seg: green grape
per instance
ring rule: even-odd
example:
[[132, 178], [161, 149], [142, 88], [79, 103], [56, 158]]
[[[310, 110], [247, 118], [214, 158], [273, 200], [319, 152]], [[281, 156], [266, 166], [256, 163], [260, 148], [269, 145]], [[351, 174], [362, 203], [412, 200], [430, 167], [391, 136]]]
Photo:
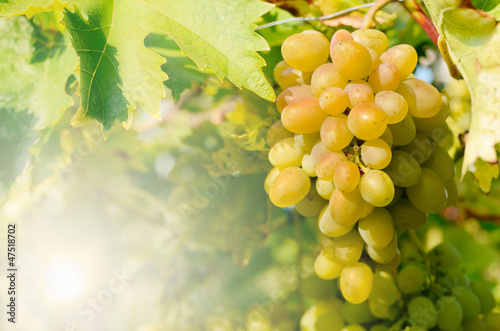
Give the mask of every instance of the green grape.
[[368, 216], [359, 220], [358, 225], [358, 229], [361, 236], [365, 243], [376, 249], [380, 249], [389, 245], [393, 237], [394, 231], [394, 222], [389, 212], [384, 208], [375, 208]]
[[426, 275], [423, 269], [418, 265], [412, 264], [408, 264], [398, 273], [396, 279], [398, 287], [403, 293], [415, 293], [420, 291], [424, 285], [426, 279]]
[[[421, 132], [416, 132], [414, 140], [410, 143], [404, 146], [400, 147], [401, 150], [405, 151], [414, 157], [417, 162], [422, 165], [426, 161], [427, 161], [433, 152], [433, 146], [431, 142], [427, 136]], [[426, 167], [433, 168], [428, 166]]]
[[463, 316], [463, 312], [461, 307], [457, 299], [453, 296], [443, 296], [437, 301], [436, 305], [436, 309], [438, 313], [438, 319], [437, 323], [439, 327], [443, 330], [457, 330], [462, 322]]
[[416, 208], [425, 213], [439, 213], [446, 205], [447, 199], [445, 187], [441, 182], [438, 175], [433, 170], [423, 167], [421, 180], [418, 183], [411, 187], [406, 187], [406, 194], [411, 202]]
[[331, 181], [326, 181], [319, 179], [317, 179], [315, 184], [318, 194], [324, 199], [329, 200], [334, 189], [333, 182]]
[[286, 129], [283, 125], [281, 121], [282, 120], [279, 120], [273, 124], [269, 129], [266, 134], [266, 142], [270, 148], [276, 144], [276, 143], [286, 138], [292, 137], [295, 135], [294, 134]]
[[331, 196], [329, 205], [332, 219], [340, 225], [345, 226], [353, 225], [358, 221], [362, 214], [366, 203], [363, 199], [357, 188], [349, 192], [342, 192], [336, 189], [335, 188]]
[[458, 268], [453, 268], [445, 270], [445, 274], [440, 277], [439, 282], [440, 285], [445, 288], [451, 290], [456, 287], [470, 287], [470, 282], [469, 278], [463, 271]]
[[428, 83], [419, 79], [413, 78], [402, 81], [397, 90], [397, 92], [405, 98], [408, 104], [408, 112], [412, 117], [423, 118], [428, 118], [438, 114], [442, 106], [442, 102], [441, 95], [435, 87]]
[[383, 134], [387, 127], [387, 117], [382, 109], [377, 105], [373, 103], [364, 103], [358, 105], [352, 109], [348, 116], [348, 126], [352, 133], [358, 138], [364, 140], [372, 140], [378, 138]]
[[348, 97], [348, 107], [351, 109], [358, 105], [367, 102], [373, 103], [374, 99], [374, 93], [372, 88], [369, 84], [362, 80], [358, 81], [353, 81], [348, 84], [347, 85], [344, 90]]
[[437, 144], [443, 148], [447, 150], [448, 149], [453, 145], [453, 135], [449, 127], [445, 121], [439, 128], [434, 129], [430, 131], [422, 132], [424, 133], [432, 140]]
[[331, 87], [336, 87], [342, 89], [344, 89], [348, 82], [348, 80], [340, 75], [340, 74], [332, 63], [327, 63], [318, 67], [313, 73], [311, 79], [311, 86], [315, 96], [319, 97], [324, 90]]
[[372, 66], [370, 72], [371, 72], [377, 67], [382, 64], [383, 64], [382, 60], [381, 60], [379, 55], [373, 50], [369, 48], [367, 48], [371, 56], [372, 60]]
[[307, 134], [319, 132], [323, 121], [329, 116], [320, 109], [318, 98], [311, 97], [298, 100], [286, 106], [283, 110], [281, 117], [282, 124], [286, 129], [292, 132], [302, 134]]
[[428, 256], [430, 262], [436, 267], [441, 269], [445, 269], [457, 268], [461, 262], [461, 258], [459, 253], [454, 247], [449, 244], [445, 243], [441, 243], [432, 249], [427, 253], [427, 258]]
[[280, 172], [279, 168], [275, 167], [270, 171], [266, 177], [264, 184], [265, 191], [268, 195], [269, 193], [270, 187], [272, 183], [279, 174]]
[[417, 229], [423, 226], [427, 221], [427, 215], [413, 206], [409, 200], [405, 198], [401, 198], [393, 205], [389, 208], [389, 212], [390, 212], [395, 224], [395, 228], [399, 231], [403, 231], [407, 229]]
[[455, 172], [455, 168], [454, 163], [447, 151], [438, 145], [436, 145], [433, 153], [432, 153], [426, 162], [421, 165], [423, 166], [432, 169], [438, 176], [442, 183], [446, 183], [450, 181], [454, 178]]
[[339, 151], [332, 151], [324, 155], [318, 163], [316, 167], [316, 173], [319, 179], [327, 181], [333, 181], [334, 177], [334, 173], [337, 166], [343, 162], [347, 161], [345, 154]]
[[333, 34], [330, 45], [330, 53], [332, 53], [333, 49], [339, 42], [347, 40], [353, 40], [353, 38], [350, 32], [344, 29], [339, 29]]
[[331, 58], [333, 63], [340, 74], [345, 78], [349, 80], [359, 80], [369, 75], [371, 69], [372, 63], [371, 55], [365, 47], [356, 41], [350, 40], [344, 40], [336, 44], [331, 53]]
[[437, 323], [438, 317], [438, 313], [432, 302], [429, 298], [422, 296], [417, 296], [412, 299], [408, 304], [407, 310], [409, 317], [409, 321], [412, 326], [419, 326], [423, 327], [427, 329], [432, 329]]
[[296, 145], [293, 137], [289, 137], [282, 140], [273, 145], [270, 150], [268, 156], [270, 163], [281, 170], [291, 167], [300, 166], [302, 162], [302, 158], [305, 152]]
[[306, 85], [310, 84], [311, 80], [312, 72], [303, 72], [298, 70], [291, 67], [288, 67], [282, 71], [279, 78], [278, 83], [281, 88], [284, 89], [294, 86], [301, 85]]
[[358, 185], [360, 178], [360, 172], [358, 167], [354, 162], [346, 161], [339, 164], [336, 168], [334, 174], [334, 186], [340, 191], [345, 192], [349, 192], [355, 189]]
[[297, 203], [305, 197], [309, 191], [311, 185], [309, 177], [305, 174], [303, 170], [297, 167], [291, 167], [281, 171], [271, 184], [269, 191], [269, 196], [273, 204], [282, 208], [291, 206]]
[[380, 170], [370, 170], [362, 176], [359, 183], [359, 190], [364, 200], [370, 204], [376, 207], [383, 207], [388, 205], [394, 198], [395, 190], [393, 182], [389, 176], [384, 172]]
[[357, 262], [354, 264], [345, 266], [342, 271], [340, 277], [340, 289], [343, 296], [348, 302], [355, 304], [361, 303], [368, 299], [372, 289], [373, 283], [373, 273], [371, 269], [367, 264], [361, 262]]
[[349, 145], [352, 140], [354, 136], [349, 129], [347, 122], [347, 116], [343, 114], [331, 116], [325, 119], [321, 127], [320, 133], [322, 142], [331, 150], [341, 150]]
[[488, 313], [495, 307], [496, 303], [490, 288], [487, 282], [480, 280], [471, 282], [471, 288], [475, 295], [477, 296], [481, 303], [481, 313], [485, 314]]
[[383, 63], [374, 69], [370, 74], [368, 81], [372, 87], [374, 92], [378, 93], [382, 91], [395, 91], [398, 87], [400, 83], [400, 77], [398, 69], [396, 66], [390, 63]]
[[372, 205], [366, 202], [362, 213], [360, 218], [364, 218], [371, 214], [373, 211], [375, 207]]
[[368, 245], [365, 246], [366, 251], [372, 260], [378, 263], [385, 264], [390, 262], [396, 257], [398, 248], [397, 245], [397, 235], [395, 232], [390, 243], [385, 247], [378, 249], [372, 247]]
[[[462, 327], [463, 331], [487, 331], [486, 326], [482, 319], [478, 318], [480, 317], [474, 317], [476, 318], [471, 318], [469, 319], [465, 318], [462, 322]], [[500, 326], [499, 329], [500, 331]]]
[[339, 312], [342, 304], [341, 300], [335, 297], [330, 297], [327, 299], [316, 302], [316, 312], [317, 316], [321, 316], [332, 312]]
[[374, 276], [373, 287], [372, 291], [369, 297], [369, 301], [374, 305], [379, 306], [389, 306], [396, 302], [400, 298], [400, 294], [391, 275], [378, 272]]
[[369, 331], [389, 331], [389, 326], [385, 324], [377, 324], [370, 327]]
[[432, 117], [426, 118], [414, 118], [414, 122], [418, 131], [431, 131], [438, 128], [443, 124], [450, 113], [449, 103], [447, 98], [445, 96], [441, 95], [442, 102], [442, 106], [438, 113]]
[[446, 205], [447, 207], [456, 205], [458, 197], [458, 191], [457, 182], [453, 179], [444, 185], [447, 193], [447, 203]]
[[348, 233], [353, 229], [354, 225], [342, 226], [335, 222], [331, 216], [329, 205], [326, 205], [318, 218], [318, 227], [322, 233], [329, 237], [340, 237]]
[[392, 133], [389, 128], [390, 127], [387, 127], [383, 134], [379, 137], [379, 138], [383, 140], [392, 148], [393, 144], [393, 140]]
[[387, 205], [387, 207], [391, 207], [392, 206], [399, 201], [400, 198], [402, 197], [404, 190], [402, 187], [398, 186], [394, 186], [395, 188], [394, 198], [393, 199], [389, 205]]
[[402, 45], [397, 45], [390, 48], [383, 53], [379, 58], [385, 63], [392, 63], [398, 68], [400, 75], [402, 81], [404, 79], [413, 72], [417, 64], [418, 60], [417, 52], [411, 45], [401, 44]]
[[[339, 311], [341, 303], [337, 298], [331, 298], [327, 300], [323, 300], [319, 301], [305, 312], [302, 317], [300, 321], [300, 325], [301, 331], [318, 331], [317, 328], [318, 319], [323, 316], [327, 316], [332, 314], [340, 317]], [[332, 330], [338, 331], [344, 326], [342, 319], [329, 317], [328, 319], [332, 324]], [[320, 322], [320, 327], [322, 323], [324, 322]]]
[[306, 174], [310, 177], [315, 177], [317, 176], [316, 171], [316, 165], [311, 155], [309, 154], [304, 154], [301, 164], [302, 168]]
[[389, 273], [393, 273], [399, 266], [401, 262], [401, 254], [398, 248], [395, 256], [390, 262], [386, 263], [377, 263], [376, 266], [378, 270]]
[[316, 322], [315, 325], [314, 331], [340, 331], [344, 326], [345, 325], [343, 320], [339, 313], [335, 311], [318, 317]]
[[408, 113], [403, 120], [397, 123], [388, 125], [391, 131], [393, 138], [393, 144], [399, 146], [403, 146], [408, 144], [412, 142], [416, 135], [416, 128], [412, 117]]
[[280, 85], [280, 79], [281, 75], [285, 69], [290, 68], [290, 67], [284, 60], [280, 60], [275, 66], [273, 70], [273, 77], [276, 82]]
[[358, 324], [353, 324], [346, 326], [341, 329], [341, 331], [366, 331], [366, 329], [362, 326]]
[[420, 166], [416, 160], [408, 153], [400, 150], [394, 150], [392, 154], [392, 158], [390, 163], [384, 170], [389, 176], [392, 180], [395, 185], [403, 187], [410, 187], [416, 185], [420, 180], [422, 176], [422, 170]]
[[373, 169], [382, 169], [388, 166], [392, 158], [392, 154], [390, 146], [383, 140], [379, 138], [376, 139], [365, 141], [361, 147], [361, 157], [365, 165]]
[[310, 85], [296, 85], [298, 86], [293, 86], [285, 89], [279, 94], [276, 100], [276, 104], [277, 110], [281, 113], [284, 108], [289, 104], [295, 101], [305, 98], [310, 97], [314, 97], [314, 94]]
[[348, 302], [344, 302], [341, 307], [341, 316], [347, 323], [352, 324], [364, 324], [369, 323], [375, 320], [375, 317], [371, 313], [368, 305], [368, 301], [358, 304], [353, 304]]
[[490, 331], [500, 331], [500, 314], [498, 313], [489, 313], [484, 316], [483, 320], [487, 330]]
[[394, 124], [400, 122], [407, 116], [408, 112], [408, 105], [405, 99], [399, 94], [393, 91], [381, 91], [375, 94], [374, 103], [381, 107], [387, 116], [387, 124]]
[[323, 279], [329, 280], [334, 279], [340, 276], [342, 271], [344, 268], [344, 264], [340, 263], [335, 256], [333, 244], [322, 249], [320, 253], [317, 257], [314, 263], [314, 270], [317, 276]]
[[393, 320], [399, 313], [399, 308], [395, 305], [379, 305], [372, 301], [369, 301], [369, 305], [371, 313], [378, 318], [383, 319]]
[[319, 97], [320, 108], [321, 107], [323, 111], [331, 115], [337, 115], [341, 114], [345, 111], [347, 107], [349, 102], [349, 98], [343, 89], [336, 87], [328, 87], [322, 91]]
[[294, 135], [294, 139], [296, 146], [306, 152], [311, 152], [311, 151], [313, 147], [320, 138], [320, 134], [318, 133], [314, 133], [310, 134], [296, 134]]
[[302, 294], [306, 297], [311, 298], [317, 300], [328, 299], [333, 295], [337, 294], [339, 290], [337, 283], [322, 279], [313, 273], [308, 277], [302, 280], [300, 284], [300, 289]]
[[365, 47], [374, 50], [380, 56], [386, 49], [388, 45], [388, 39], [386, 35], [381, 31], [373, 29], [364, 29], [362, 30], [357, 30], [352, 33], [352, 37], [355, 41], [359, 43]]
[[330, 45], [329, 40], [322, 34], [318, 32], [309, 30], [289, 36], [282, 44], [281, 51], [283, 58], [290, 66], [298, 70], [305, 71], [312, 71], [322, 64], [326, 62], [328, 58]]
[[296, 211], [301, 215], [305, 217], [310, 217], [318, 215], [328, 203], [328, 202], [319, 195], [316, 189], [315, 185], [311, 185], [310, 189], [308, 193], [302, 200], [298, 202], [295, 206]]
[[402, 260], [405, 263], [423, 263], [423, 261], [422, 257], [417, 249], [413, 243], [409, 240], [402, 240], [399, 246], [401, 254]]
[[350, 232], [343, 236], [334, 239], [335, 254], [338, 261], [343, 264], [348, 265], [358, 262], [362, 254], [364, 246], [364, 243], [357, 229], [350, 230]]
[[457, 300], [458, 300], [463, 311], [463, 318], [473, 318], [478, 316], [481, 311], [481, 303], [478, 298], [471, 289], [463, 286], [453, 288], [453, 293]]

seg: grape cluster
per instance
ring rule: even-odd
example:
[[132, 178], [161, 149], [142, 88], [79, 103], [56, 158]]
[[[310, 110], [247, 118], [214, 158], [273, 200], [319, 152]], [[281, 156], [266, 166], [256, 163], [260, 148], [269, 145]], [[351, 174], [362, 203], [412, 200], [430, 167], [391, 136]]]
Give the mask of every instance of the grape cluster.
[[417, 53], [411, 45], [399, 45], [386, 49], [389, 41], [382, 31], [368, 29], [351, 32], [338, 30], [330, 41], [318, 31], [306, 31], [287, 37], [282, 46], [283, 61], [277, 64], [274, 72], [276, 81], [283, 89], [275, 102], [282, 118], [270, 127], [266, 139], [270, 147], [269, 159], [274, 168], [268, 175], [265, 186], [271, 200], [277, 207], [289, 207], [295, 205], [296, 211], [305, 216], [319, 215], [318, 224], [320, 232], [333, 239], [323, 247], [314, 264], [316, 274], [323, 279], [339, 279], [340, 289], [344, 298], [351, 304], [360, 304], [369, 298], [375, 280], [373, 271], [377, 269], [392, 271], [398, 267], [401, 258], [398, 248], [398, 235], [409, 229], [419, 228], [426, 222], [428, 213], [438, 213], [445, 207], [454, 203], [456, 191], [454, 162], [442, 145], [449, 131], [445, 121], [449, 113], [446, 98], [432, 85], [411, 75], [417, 64]]

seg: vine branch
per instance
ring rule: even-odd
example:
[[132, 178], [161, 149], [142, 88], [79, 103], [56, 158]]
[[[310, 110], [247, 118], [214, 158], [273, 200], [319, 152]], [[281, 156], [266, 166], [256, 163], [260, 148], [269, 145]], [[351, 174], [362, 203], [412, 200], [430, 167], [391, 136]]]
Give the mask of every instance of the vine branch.
[[374, 23], [374, 18], [376, 13], [386, 5], [391, 2], [395, 2], [395, 0], [377, 0], [371, 7], [366, 14], [362, 22], [361, 27], [362, 30], [370, 28]]

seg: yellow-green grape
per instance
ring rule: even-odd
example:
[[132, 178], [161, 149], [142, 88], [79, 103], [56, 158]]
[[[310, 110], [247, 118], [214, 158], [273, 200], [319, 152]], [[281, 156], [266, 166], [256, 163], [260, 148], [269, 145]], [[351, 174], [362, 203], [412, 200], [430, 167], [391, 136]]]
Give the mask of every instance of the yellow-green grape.
[[335, 188], [331, 196], [329, 205], [332, 219], [340, 225], [345, 226], [354, 225], [360, 218], [362, 214], [366, 203], [363, 199], [357, 187], [355, 189], [350, 192], [342, 192], [336, 189]]
[[422, 165], [422, 167], [426, 167], [432, 169], [438, 176], [442, 183], [446, 183], [450, 181], [454, 178], [455, 172], [455, 168], [454, 163], [452, 159], [445, 149], [444, 149], [438, 145], [436, 145], [434, 151], [426, 161]]
[[278, 82], [279, 86], [284, 89], [294, 86], [301, 85], [307, 85], [311, 83], [311, 79], [312, 73], [310, 72], [303, 72], [298, 70], [291, 67], [288, 67], [281, 72]]
[[500, 313], [489, 313], [484, 316], [483, 320], [486, 327], [486, 330], [491, 331], [500, 331]]
[[422, 296], [417, 296], [412, 299], [408, 304], [407, 310], [409, 317], [409, 322], [414, 326], [419, 326], [423, 327], [427, 329], [432, 329], [437, 323], [437, 317], [438, 313], [432, 302], [429, 298]]
[[444, 272], [444, 275], [438, 275], [440, 276], [438, 280], [440, 285], [445, 288], [451, 290], [456, 287], [461, 287], [459, 288], [465, 287], [469, 288], [471, 284], [469, 277], [459, 268], [452, 268], [444, 270], [442, 268], [439, 273]]
[[333, 314], [337, 314], [340, 319], [336, 319], [334, 323], [331, 323], [332, 331], [337, 331], [341, 329], [344, 324], [340, 316], [339, 309], [340, 311], [341, 304], [340, 300], [334, 297], [330, 297], [329, 299], [319, 301], [309, 309], [305, 312], [301, 319], [300, 324], [301, 331], [318, 331], [317, 326], [319, 319], [325, 316]]
[[326, 205], [328, 205], [328, 201], [327, 201], [320, 196], [317, 191], [315, 185], [311, 185], [310, 189], [308, 193], [302, 200], [298, 202], [295, 206], [296, 211], [301, 215], [305, 217], [310, 217], [314, 216], [319, 215]]
[[329, 200], [334, 189], [334, 186], [332, 181], [325, 181], [318, 178], [315, 183], [316, 189], [319, 195], [323, 198], [327, 200]]
[[369, 330], [370, 331], [389, 331], [390, 327], [388, 325], [384, 324], [376, 324], [372, 326], [371, 326]]
[[361, 44], [365, 47], [374, 50], [380, 56], [386, 49], [388, 45], [388, 39], [386, 35], [381, 31], [373, 29], [365, 29], [363, 30], [357, 30], [352, 33], [352, 36], [355, 41]]
[[378, 54], [373, 50], [369, 48], [366, 50], [368, 50], [372, 58], [372, 66], [370, 72], [371, 72], [377, 67], [383, 63]]
[[296, 145], [293, 137], [289, 137], [281, 140], [272, 146], [269, 152], [268, 157], [270, 162], [273, 166], [277, 167], [281, 170], [285, 169], [289, 167], [299, 167], [302, 162], [302, 158], [305, 152]]
[[290, 68], [290, 67], [284, 60], [280, 60], [275, 66], [273, 70], [273, 77], [276, 82], [278, 85], [282, 85], [280, 83], [281, 75], [285, 69]]
[[[300, 288], [301, 292], [305, 297], [310, 298], [317, 300], [332, 298], [332, 295], [339, 293], [338, 285], [337, 282], [331, 282], [327, 280], [323, 280], [313, 273], [312, 274], [303, 278], [300, 284]], [[339, 299], [335, 298], [335, 299], [340, 301]]]
[[378, 138], [383, 134], [387, 127], [387, 117], [383, 110], [377, 105], [373, 103], [364, 103], [358, 105], [352, 109], [348, 116], [348, 126], [352, 133], [358, 138], [364, 140], [372, 140]]
[[333, 49], [331, 53], [332, 62], [340, 74], [345, 78], [349, 80], [359, 80], [369, 75], [372, 64], [372, 59], [370, 54], [366, 48], [358, 42], [350, 40], [345, 40], [338, 43]]
[[330, 152], [330, 151], [319, 139], [313, 147], [310, 154], [311, 155], [305, 154], [302, 160], [302, 167], [308, 176], [313, 177], [317, 177], [316, 171], [316, 167], [319, 162], [324, 155]]
[[311, 155], [309, 154], [305, 154], [302, 159], [301, 166], [305, 173], [310, 177], [315, 177], [317, 176], [316, 171], [316, 165]]
[[269, 191], [269, 196], [273, 204], [282, 208], [291, 206], [297, 203], [305, 197], [309, 191], [311, 185], [309, 177], [305, 174], [303, 170], [297, 167], [290, 167], [280, 172], [271, 184]]
[[390, 262], [386, 263], [377, 263], [376, 266], [378, 270], [388, 273], [392, 273], [396, 270], [397, 270], [401, 262], [401, 254], [398, 248], [395, 256]]
[[369, 308], [372, 314], [378, 318], [383, 318], [385, 319], [390, 318], [391, 312], [391, 306], [397, 301], [400, 296], [400, 294], [394, 282], [394, 281], [390, 275], [377, 272], [374, 276], [373, 288], [368, 300], [369, 304]]
[[445, 182], [445, 187], [447, 194], [447, 203], [446, 205], [447, 207], [456, 205], [458, 197], [458, 189], [456, 181], [453, 179], [446, 183]]
[[276, 144], [276, 143], [286, 138], [292, 137], [295, 135], [294, 134], [286, 129], [283, 125], [281, 121], [282, 120], [279, 120], [273, 124], [269, 129], [266, 134], [266, 142], [270, 148]]
[[417, 130], [424, 131], [431, 131], [438, 128], [443, 124], [450, 114], [450, 110], [448, 101], [446, 97], [442, 95], [441, 97], [442, 101], [442, 106], [438, 113], [432, 117], [426, 118], [414, 118], [414, 122], [416, 126]]
[[360, 218], [364, 218], [371, 214], [373, 211], [375, 207], [372, 205], [366, 202], [362, 213]]
[[418, 61], [418, 56], [416, 51], [411, 45], [401, 44], [392, 47], [386, 50], [379, 58], [385, 63], [391, 63], [395, 65], [398, 69], [402, 80], [412, 73], [416, 66]]
[[404, 198], [400, 198], [396, 203], [389, 208], [389, 211], [391, 214], [395, 223], [395, 227], [398, 233], [402, 233], [405, 229], [417, 229], [423, 226], [427, 221], [427, 214], [417, 209], [408, 199]]
[[446, 270], [447, 269], [452, 269], [460, 267], [461, 260], [460, 253], [451, 245], [446, 243], [442, 243], [431, 249], [427, 254], [427, 256], [432, 265], [437, 268]]
[[323, 111], [331, 115], [335, 115], [342, 114], [346, 109], [348, 105], [349, 98], [343, 89], [336, 87], [330, 87], [323, 90], [319, 97], [320, 108], [321, 107]]
[[360, 174], [358, 166], [354, 163], [349, 161], [345, 161], [338, 165], [335, 170], [334, 175], [334, 186], [339, 190], [343, 192], [349, 192], [355, 189], [358, 185], [360, 178]]
[[364, 242], [375, 249], [380, 249], [389, 245], [393, 238], [394, 234], [394, 223], [391, 214], [384, 208], [375, 208], [369, 216], [360, 219], [358, 223], [358, 230]]
[[359, 81], [354, 81], [347, 84], [344, 90], [347, 95], [349, 100], [348, 107], [351, 109], [360, 104], [367, 102], [374, 102], [374, 92], [372, 88], [369, 84], [362, 80], [357, 80]]
[[392, 152], [390, 146], [383, 140], [377, 137], [377, 139], [365, 141], [361, 147], [361, 157], [365, 165], [373, 169], [382, 169], [388, 166], [392, 158]]
[[339, 151], [333, 151], [324, 155], [318, 163], [316, 167], [316, 173], [319, 179], [327, 181], [333, 181], [334, 177], [334, 173], [337, 166], [341, 163], [347, 161], [345, 154]]
[[471, 289], [463, 286], [460, 286], [453, 289], [453, 293], [456, 298], [459, 302], [463, 312], [463, 317], [467, 319], [474, 318], [480, 314], [481, 310], [481, 304], [478, 298]]
[[358, 262], [362, 254], [364, 247], [364, 243], [357, 229], [352, 229], [350, 232], [343, 236], [335, 238], [334, 244], [335, 250], [335, 254], [339, 262], [348, 265]]
[[439, 213], [446, 205], [447, 199], [445, 187], [440, 180], [439, 176], [431, 169], [423, 167], [422, 170], [422, 176], [419, 182], [413, 186], [406, 188], [406, 194], [411, 202], [416, 208], [425, 213]]
[[429, 131], [421, 131], [424, 133], [432, 140], [438, 145], [447, 150], [448, 149], [453, 145], [453, 135], [447, 123], [445, 121], [440, 127]]
[[393, 150], [392, 159], [390, 163], [384, 170], [390, 177], [395, 185], [403, 187], [410, 187], [416, 185], [420, 180], [422, 176], [422, 170], [420, 166], [416, 160], [408, 153], [400, 150]]
[[380, 249], [377, 249], [371, 246], [367, 245], [365, 247], [366, 251], [372, 260], [378, 263], [385, 264], [390, 262], [396, 257], [398, 248], [397, 245], [397, 235], [398, 234], [394, 233], [391, 242], [386, 246]]
[[348, 302], [344, 302], [341, 307], [341, 316], [347, 323], [352, 324], [363, 324], [373, 322], [376, 318], [370, 313], [369, 306], [367, 301], [360, 304], [353, 304]]
[[270, 187], [275, 178], [277, 177], [280, 172], [279, 168], [275, 167], [269, 172], [265, 180], [264, 185], [265, 191], [268, 195], [269, 193]]
[[461, 307], [457, 299], [453, 296], [447, 295], [449, 296], [444, 296], [439, 299], [436, 304], [436, 309], [438, 312], [438, 319], [437, 324], [441, 330], [457, 330], [462, 322], [463, 316], [463, 312]]
[[322, 233], [329, 237], [335, 238], [336, 237], [340, 237], [348, 233], [353, 229], [354, 225], [344, 226], [340, 225], [332, 219], [330, 210], [329, 205], [326, 205], [318, 218], [318, 227]]
[[[318, 317], [315, 326], [314, 331], [340, 331], [345, 325], [343, 320], [340, 314], [336, 311]], [[295, 330], [295, 326], [293, 322], [291, 322], [289, 331]], [[282, 330], [276, 324], [277, 329]]]
[[[468, 319], [464, 318], [464, 319], [461, 326], [463, 331], [484, 331], [491, 330], [496, 331], [494, 330], [496, 329], [487, 329], [485, 324], [481, 318], [477, 317]], [[499, 326], [497, 330], [500, 330], [500, 324], [499, 322]]]
[[482, 280], [478, 280], [471, 283], [471, 288], [475, 295], [477, 296], [481, 303], [481, 313], [486, 314], [490, 312], [496, 305], [494, 297], [492, 292], [487, 282]]
[[379, 138], [383, 140], [392, 148], [393, 144], [393, 140], [392, 133], [389, 128], [390, 127], [387, 127], [383, 134], [379, 137]]
[[330, 45], [330, 53], [332, 53], [334, 48], [339, 42], [347, 40], [353, 40], [353, 38], [350, 32], [344, 29], [339, 29], [341, 30], [338, 30], [333, 34]]
[[[400, 147], [400, 151], [401, 150], [405, 151], [414, 157], [417, 162], [422, 165], [429, 158], [433, 152], [433, 147], [432, 143], [426, 135], [421, 132], [417, 132], [415, 137], [413, 141], [407, 145]], [[431, 169], [432, 167], [427, 166]]]
[[314, 263], [314, 270], [317, 276], [323, 279], [334, 279], [340, 276], [342, 271], [344, 268], [344, 264], [340, 263], [336, 257], [334, 247], [333, 245], [329, 245], [322, 249], [316, 259]]
[[314, 97], [314, 94], [310, 85], [298, 85], [287, 88], [281, 92], [278, 96], [276, 100], [276, 104], [277, 110], [281, 113], [284, 108], [289, 104], [295, 101], [305, 98], [310, 97]]
[[395, 192], [395, 188], [393, 182], [389, 176], [384, 171], [378, 170], [370, 170], [362, 176], [359, 183], [359, 190], [361, 194], [363, 199], [368, 203], [376, 207], [382, 207], [386, 206], [393, 200]]
[[408, 264], [397, 274], [396, 279], [397, 284], [399, 289], [404, 293], [416, 293], [422, 289], [425, 283], [426, 279], [426, 275], [423, 269], [419, 265], [413, 264]]
[[348, 302], [355, 304], [359, 304], [367, 300], [372, 290], [373, 284], [373, 273], [371, 269], [367, 264], [360, 262], [355, 263], [344, 267], [340, 276], [340, 289], [343, 296]]
[[347, 326], [346, 326], [341, 329], [340, 331], [366, 331], [366, 327], [365, 329], [362, 325], [356, 324], [352, 324]]
[[342, 76], [340, 74], [332, 63], [327, 63], [318, 67], [313, 73], [311, 79], [311, 86], [315, 96], [319, 97], [324, 90], [331, 87], [336, 87], [342, 89], [344, 89], [348, 82], [348, 80]]
[[400, 81], [400, 77], [398, 69], [396, 66], [390, 63], [384, 63], [375, 68], [370, 74], [368, 81], [372, 87], [374, 92], [377, 93], [387, 90], [388, 91], [394, 91], [398, 88]]
[[402, 95], [407, 100], [409, 114], [414, 117], [421, 118], [428, 118], [437, 115], [442, 106], [442, 100], [441, 95], [435, 87], [428, 83], [422, 80], [414, 78], [415, 79], [408, 79], [402, 82], [396, 92]]
[[330, 116], [323, 121], [320, 131], [321, 139], [328, 148], [332, 150], [341, 150], [348, 146], [352, 140], [354, 136], [349, 129], [348, 124], [348, 117], [343, 114], [338, 115]]
[[328, 39], [322, 34], [318, 32], [309, 30], [289, 36], [282, 44], [281, 51], [283, 58], [290, 66], [298, 70], [309, 72], [314, 70], [319, 66], [327, 61], [329, 53], [330, 43]]
[[300, 148], [306, 152], [311, 152], [311, 151], [313, 147], [320, 138], [320, 134], [318, 133], [313, 133], [311, 134], [296, 134], [294, 135], [294, 139], [296, 146]]
[[288, 105], [284, 108], [281, 116], [281, 120], [285, 128], [292, 132], [302, 134], [307, 134], [319, 132], [323, 121], [329, 116], [320, 109], [318, 98], [312, 97], [298, 100]]
[[397, 123], [388, 125], [391, 131], [393, 138], [393, 144], [397, 146], [403, 146], [408, 144], [412, 142], [416, 135], [416, 128], [412, 117], [408, 113], [404, 119]]
[[408, 105], [405, 99], [401, 95], [396, 92], [392, 91], [379, 91], [375, 96], [374, 102], [379, 106], [380, 106], [387, 116], [387, 124], [394, 124], [400, 122], [407, 116], [408, 112]]

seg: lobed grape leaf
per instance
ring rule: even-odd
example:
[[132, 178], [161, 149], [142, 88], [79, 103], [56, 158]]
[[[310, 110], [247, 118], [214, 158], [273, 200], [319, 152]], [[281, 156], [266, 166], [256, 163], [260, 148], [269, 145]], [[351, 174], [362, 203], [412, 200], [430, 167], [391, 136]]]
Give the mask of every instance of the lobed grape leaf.
[[26, 15], [28, 18], [38, 13], [50, 12], [52, 11], [61, 10], [66, 7], [66, 3], [64, 3], [59, 0], [4, 0], [0, 2], [0, 18], [5, 17], [10, 17], [20, 15]]
[[475, 8], [487, 12], [488, 14], [494, 16], [498, 21], [500, 18], [500, 3], [497, 2], [499, 1], [483, 0], [471, 0], [471, 2]]
[[456, 64], [468, 86], [471, 96], [472, 106], [471, 110], [472, 116], [471, 124], [466, 146], [462, 171], [463, 175], [466, 171], [477, 172], [476, 160], [480, 158], [488, 163], [497, 163], [498, 161], [495, 145], [500, 143], [500, 92], [500, 41], [500, 27], [493, 18], [472, 8], [460, 8], [446, 7], [444, 1], [433, 1], [425, 0], [426, 4], [433, 22], [441, 36], [446, 40], [451, 58]]

